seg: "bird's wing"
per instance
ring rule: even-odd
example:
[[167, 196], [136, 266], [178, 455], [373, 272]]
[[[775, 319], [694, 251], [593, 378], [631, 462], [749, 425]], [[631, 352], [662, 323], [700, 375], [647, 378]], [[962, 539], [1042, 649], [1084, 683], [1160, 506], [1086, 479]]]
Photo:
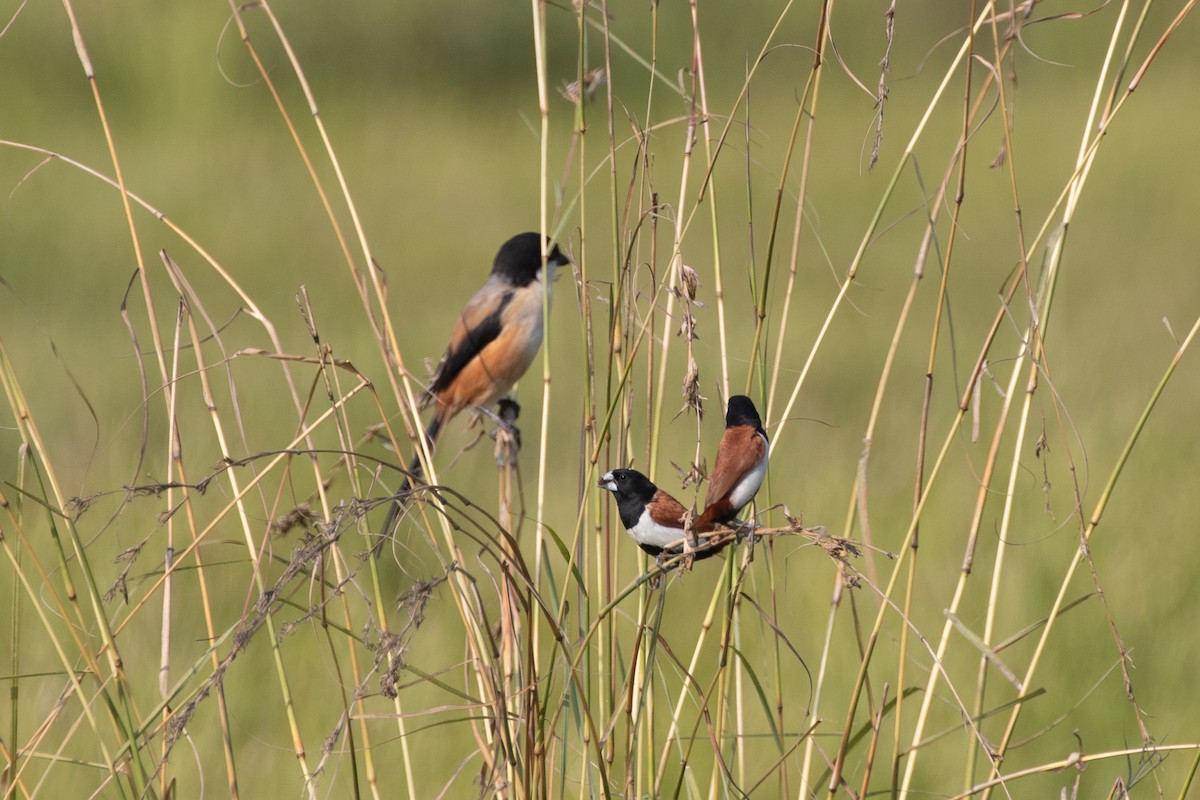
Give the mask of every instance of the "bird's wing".
[[488, 283], [471, 300], [463, 310], [457, 322], [449, 345], [434, 375], [429, 392], [434, 395], [448, 387], [469, 363], [489, 344], [498, 338], [502, 330], [502, 314], [513, 298], [512, 288], [505, 289]]
[[731, 492], [744, 475], [758, 465], [766, 451], [766, 442], [753, 427], [740, 425], [726, 430], [720, 443], [715, 463], [709, 475], [709, 484], [704, 505], [707, 507], [724, 498]]
[[652, 500], [647, 506], [652, 520], [663, 527], [674, 528], [682, 528], [683, 520], [688, 510], [674, 497], [662, 489], [658, 489]]

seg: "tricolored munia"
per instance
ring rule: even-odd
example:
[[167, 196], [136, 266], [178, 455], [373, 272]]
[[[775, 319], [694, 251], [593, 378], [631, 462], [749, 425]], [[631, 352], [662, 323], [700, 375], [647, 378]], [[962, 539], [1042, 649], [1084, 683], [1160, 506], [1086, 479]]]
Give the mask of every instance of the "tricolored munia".
[[719, 443], [713, 467], [709, 474], [704, 509], [695, 521], [694, 527], [697, 531], [715, 524], [739, 525], [736, 516], [754, 497], [763, 482], [767, 468], [769, 445], [760, 417], [751, 399], [743, 395], [736, 395], [729, 398], [726, 415], [726, 428]]
[[[601, 476], [599, 486], [612, 492], [615, 496], [622, 524], [641, 549], [655, 558], [661, 564], [662, 560], [682, 553], [685, 534], [685, 517], [690, 513], [677, 499], [658, 487], [643, 474], [633, 469], [614, 469]], [[693, 551], [696, 561], [713, 556], [723, 548], [722, 544], [717, 546], [699, 548]], [[706, 533], [713, 529], [712, 525], [693, 525], [692, 533]]]

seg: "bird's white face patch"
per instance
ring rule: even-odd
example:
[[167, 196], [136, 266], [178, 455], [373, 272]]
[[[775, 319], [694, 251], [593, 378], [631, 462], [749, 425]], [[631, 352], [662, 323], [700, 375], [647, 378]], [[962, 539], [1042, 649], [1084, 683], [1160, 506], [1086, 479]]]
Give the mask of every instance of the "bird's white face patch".
[[547, 283], [553, 282], [557, 276], [557, 268], [571, 263], [564, 255], [557, 258], [551, 255], [547, 261], [544, 269], [540, 268], [537, 273], [537, 280]]

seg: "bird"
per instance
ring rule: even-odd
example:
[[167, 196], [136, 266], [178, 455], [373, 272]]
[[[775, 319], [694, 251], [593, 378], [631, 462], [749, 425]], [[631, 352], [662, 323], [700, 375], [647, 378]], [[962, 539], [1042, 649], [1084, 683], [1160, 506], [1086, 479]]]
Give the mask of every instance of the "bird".
[[[658, 487], [642, 473], [633, 469], [620, 468], [607, 472], [600, 478], [599, 486], [615, 494], [622, 524], [641, 549], [661, 564], [663, 559], [683, 553], [682, 541], [685, 537], [685, 518], [689, 512], [677, 499]], [[699, 560], [713, 556], [724, 547], [724, 543], [694, 550], [694, 559]], [[704, 533], [713, 530], [711, 525], [703, 527], [693, 525], [692, 533]]]
[[[556, 268], [571, 263], [555, 243], [536, 232], [524, 232], [509, 238], [497, 252], [488, 278], [459, 314], [447, 348], [422, 399], [421, 408], [434, 407], [433, 415], [424, 433], [431, 454], [444, 426], [464, 409], [487, 407], [508, 393], [534, 361], [543, 339], [544, 300], [549, 301], [551, 284]], [[418, 454], [413, 460], [397, 494], [401, 497], [410, 490], [411, 480], [421, 476], [421, 462]], [[402, 507], [398, 499], [391, 507], [383, 527], [384, 534], [390, 532]], [[543, 263], [543, 243], [547, 254]]]
[[729, 397], [726, 414], [726, 428], [719, 443], [702, 511], [695, 521], [695, 528], [717, 524], [739, 525], [736, 516], [753, 498], [763, 482], [767, 470], [769, 445], [759, 414], [752, 400], [743, 394]]

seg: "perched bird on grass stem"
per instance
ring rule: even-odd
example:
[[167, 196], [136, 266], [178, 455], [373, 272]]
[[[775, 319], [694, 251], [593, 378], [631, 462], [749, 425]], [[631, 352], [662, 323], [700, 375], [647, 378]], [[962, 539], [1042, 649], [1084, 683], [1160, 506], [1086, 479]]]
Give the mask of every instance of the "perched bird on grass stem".
[[[571, 263], [558, 247], [535, 232], [517, 234], [503, 244], [495, 257], [490, 275], [484, 285], [470, 300], [459, 315], [448, 346], [422, 402], [422, 408], [432, 405], [435, 412], [424, 432], [431, 454], [439, 434], [449, 421], [465, 408], [486, 408], [509, 392], [533, 362], [542, 343], [544, 314], [543, 299], [549, 300], [551, 282], [557, 267]], [[420, 478], [422, 470], [419, 454], [413, 461], [384, 523], [383, 537], [391, 533], [412, 479]], [[547, 254], [543, 262], [543, 243]]]
[[738, 526], [737, 515], [754, 497], [764, 480], [767, 468], [769, 445], [760, 417], [752, 400], [745, 395], [736, 395], [729, 398], [726, 415], [726, 429], [719, 444], [713, 467], [708, 477], [708, 488], [702, 513], [696, 518], [694, 528], [700, 530], [717, 523]]
[[[664, 559], [684, 553], [685, 519], [690, 513], [681, 503], [668, 493], [660, 489], [643, 474], [633, 469], [617, 469], [604, 473], [598, 486], [614, 493], [623, 526], [642, 550], [655, 558], [660, 567]], [[722, 549], [723, 545], [712, 547], [701, 547], [692, 551], [696, 561], [713, 556]], [[694, 533], [707, 533], [713, 529], [713, 525], [695, 526], [691, 527]]]

